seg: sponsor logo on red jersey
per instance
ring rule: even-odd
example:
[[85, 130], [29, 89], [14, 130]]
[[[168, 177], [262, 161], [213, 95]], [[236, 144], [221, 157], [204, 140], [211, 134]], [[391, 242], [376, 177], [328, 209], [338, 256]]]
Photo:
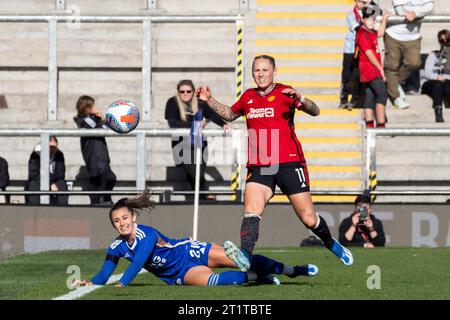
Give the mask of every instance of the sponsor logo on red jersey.
[[247, 113], [247, 117], [248, 119], [263, 118], [267, 118], [274, 117], [274, 109], [273, 107], [269, 107], [267, 108], [250, 108], [248, 115]]

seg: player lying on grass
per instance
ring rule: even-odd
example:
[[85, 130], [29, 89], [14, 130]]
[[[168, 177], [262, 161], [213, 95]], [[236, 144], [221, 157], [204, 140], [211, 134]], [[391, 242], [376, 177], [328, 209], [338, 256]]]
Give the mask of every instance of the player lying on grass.
[[[219, 274], [214, 272], [211, 268], [236, 268], [236, 264], [228, 257], [223, 247], [216, 244], [194, 241], [190, 238], [176, 239], [169, 238], [154, 228], [136, 223], [139, 210], [145, 209], [152, 210], [155, 204], [150, 198], [151, 194], [149, 190], [145, 190], [142, 194], [135, 198], [123, 198], [116, 202], [111, 209], [109, 215], [110, 220], [119, 235], [108, 248], [105, 261], [100, 272], [89, 281], [82, 280], [77, 283], [81, 286], [94, 284], [99, 285], [104, 285], [112, 274], [115, 269], [120, 258], [123, 257], [131, 262], [116, 286], [120, 287], [129, 285], [143, 267], [168, 284], [210, 286], [235, 285], [254, 281], [259, 284], [279, 284], [279, 280], [272, 274], [283, 274], [290, 277], [303, 276], [315, 276], [318, 272], [318, 267], [311, 264], [292, 267], [260, 255], [254, 255], [249, 272], [233, 271], [226, 271]], [[226, 244], [229, 249], [229, 255], [244, 254], [232, 243], [227, 240]]]

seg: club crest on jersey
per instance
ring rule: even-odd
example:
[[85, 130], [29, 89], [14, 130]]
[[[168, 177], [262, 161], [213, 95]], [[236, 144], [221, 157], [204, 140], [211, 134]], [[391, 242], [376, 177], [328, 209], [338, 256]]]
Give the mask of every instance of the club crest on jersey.
[[247, 117], [248, 119], [263, 118], [274, 117], [274, 108], [270, 107], [268, 108], [250, 108], [248, 115], [247, 113]]
[[272, 102], [277, 98], [275, 96], [270, 96], [270, 98], [269, 96], [267, 100], [270, 102]]

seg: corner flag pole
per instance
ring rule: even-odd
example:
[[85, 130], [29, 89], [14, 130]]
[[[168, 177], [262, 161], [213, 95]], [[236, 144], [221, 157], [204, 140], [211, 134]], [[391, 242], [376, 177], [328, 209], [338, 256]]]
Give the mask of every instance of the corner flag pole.
[[194, 203], [193, 226], [193, 231], [192, 238], [197, 241], [198, 231], [198, 214], [199, 206], [200, 172], [200, 166], [202, 159], [203, 140], [202, 133], [202, 123], [203, 119], [202, 110], [201, 108], [194, 116], [194, 121], [193, 121], [190, 133], [190, 138], [191, 142], [194, 146], [196, 171], [195, 176], [195, 190]]
[[193, 240], [197, 240], [198, 232], [198, 216], [199, 204], [200, 172], [200, 166], [202, 150], [201, 146], [196, 146], [195, 149], [196, 168], [195, 181], [195, 190], [194, 205], [193, 226]]

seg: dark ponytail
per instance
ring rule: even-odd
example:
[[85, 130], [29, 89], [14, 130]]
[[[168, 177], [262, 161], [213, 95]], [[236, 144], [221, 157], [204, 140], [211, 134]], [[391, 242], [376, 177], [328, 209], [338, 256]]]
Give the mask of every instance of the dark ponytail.
[[122, 198], [116, 202], [110, 210], [109, 217], [112, 223], [111, 215], [113, 211], [117, 210], [124, 207], [128, 208], [128, 210], [134, 214], [139, 215], [139, 210], [146, 209], [150, 211], [155, 207], [155, 202], [151, 198], [152, 193], [150, 189], [145, 189], [143, 193], [138, 196], [134, 198]]

